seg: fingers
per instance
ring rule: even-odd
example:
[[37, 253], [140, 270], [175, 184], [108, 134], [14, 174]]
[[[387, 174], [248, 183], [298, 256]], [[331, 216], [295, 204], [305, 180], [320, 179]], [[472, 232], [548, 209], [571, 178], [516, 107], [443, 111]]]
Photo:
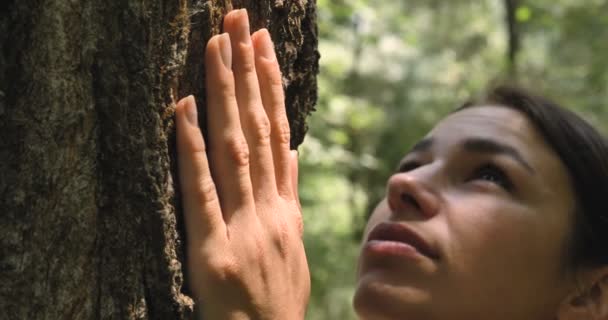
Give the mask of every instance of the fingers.
[[206, 52], [207, 80], [207, 91], [209, 114], [209, 142], [211, 150], [211, 171], [216, 181], [220, 202], [225, 214], [264, 199], [270, 201], [277, 194], [287, 199], [294, 199], [294, 193], [291, 183], [291, 175], [289, 151], [290, 133], [285, 111], [284, 98], [280, 71], [268, 32], [264, 29], [250, 37], [248, 16], [246, 10], [234, 10], [225, 17], [224, 24], [225, 34], [213, 37], [208, 43]]
[[[229, 34], [222, 34], [211, 38], [208, 43], [205, 56], [206, 74], [206, 83], [208, 110], [209, 143], [211, 151], [211, 172], [216, 182], [222, 210], [225, 214], [224, 218], [228, 221], [231, 216], [226, 216], [247, 207], [253, 205], [252, 188], [249, 169], [249, 148], [242, 131], [237, 104], [232, 67], [232, 49]], [[241, 210], [243, 212], [251, 212], [251, 210]]]
[[295, 150], [291, 150], [290, 153], [290, 171], [292, 187], [292, 191], [299, 207], [301, 208], [299, 197], [298, 186], [298, 173], [299, 175], [298, 169], [299, 171], [298, 164], [298, 152]]
[[294, 195], [291, 184], [290, 159], [289, 153], [290, 135], [289, 123], [286, 115], [281, 72], [274, 51], [274, 46], [271, 40], [270, 35], [266, 29], [261, 29], [252, 36], [256, 57], [255, 61], [263, 105], [271, 126], [271, 144], [277, 188], [280, 195], [287, 199], [292, 199]]
[[270, 143], [271, 127], [263, 107], [255, 64], [253, 47], [250, 32], [247, 10], [242, 9], [230, 12], [224, 19], [224, 30], [230, 34], [231, 43], [233, 51], [233, 68], [236, 92], [236, 96], [242, 128], [250, 150], [250, 170], [255, 200], [268, 199], [276, 195], [276, 188], [274, 168]]
[[298, 154], [297, 150], [292, 150], [289, 152], [290, 164], [290, 170], [292, 190], [293, 194], [294, 194], [295, 200], [299, 209], [298, 211], [293, 211], [296, 213], [295, 217], [296, 227], [299, 233], [300, 238], [303, 238], [304, 228], [301, 207], [298, 190]]
[[182, 198], [185, 214], [187, 233], [190, 243], [196, 245], [204, 237], [210, 235], [215, 231], [222, 230], [225, 226], [222, 219], [222, 215], [214, 183], [211, 176], [205, 150], [205, 144], [198, 123], [196, 106], [193, 96], [188, 96], [179, 102], [176, 109], [177, 141], [178, 160], [180, 181], [183, 196]]

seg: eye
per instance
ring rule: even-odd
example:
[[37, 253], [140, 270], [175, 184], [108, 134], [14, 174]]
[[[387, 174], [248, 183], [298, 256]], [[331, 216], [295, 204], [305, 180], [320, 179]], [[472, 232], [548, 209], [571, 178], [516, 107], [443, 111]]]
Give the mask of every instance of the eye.
[[497, 166], [493, 164], [484, 164], [474, 171], [473, 175], [470, 180], [481, 180], [489, 182], [497, 185], [503, 188], [508, 191], [512, 189], [513, 185], [511, 181], [507, 175], [502, 169]]
[[399, 172], [407, 172], [415, 169], [420, 166], [420, 163], [419, 163], [415, 161], [411, 161], [407, 162], [400, 163], [396, 171]]

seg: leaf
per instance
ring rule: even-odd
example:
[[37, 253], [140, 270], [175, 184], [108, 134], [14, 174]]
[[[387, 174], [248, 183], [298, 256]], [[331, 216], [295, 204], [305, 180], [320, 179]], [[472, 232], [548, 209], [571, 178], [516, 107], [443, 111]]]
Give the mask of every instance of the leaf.
[[529, 7], [525, 6], [519, 6], [516, 10], [516, 20], [519, 22], [526, 22], [530, 20], [532, 15], [532, 13]]

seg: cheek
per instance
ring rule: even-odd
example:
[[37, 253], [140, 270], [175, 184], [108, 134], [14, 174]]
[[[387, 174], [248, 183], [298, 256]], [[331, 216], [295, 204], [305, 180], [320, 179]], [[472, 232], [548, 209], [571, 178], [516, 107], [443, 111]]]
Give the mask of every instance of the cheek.
[[500, 200], [486, 201], [482, 199], [469, 208], [460, 207], [452, 216], [447, 216], [450, 240], [449, 256], [450, 271], [455, 273], [465, 281], [474, 279], [483, 286], [483, 291], [491, 290], [520, 292], [524, 290], [533, 290], [545, 287], [558, 279], [562, 238], [557, 224], [545, 223], [540, 212], [512, 201]]
[[449, 252], [457, 256], [456, 261], [466, 265], [466, 269], [472, 268], [477, 265], [483, 265], [495, 262], [502, 264], [514, 260], [521, 260], [531, 248], [525, 245], [531, 243], [533, 247], [536, 242], [534, 231], [530, 226], [530, 222], [517, 210], [502, 207], [499, 211], [496, 206], [489, 204], [484, 206], [478, 203], [477, 207], [467, 213], [455, 214], [459, 217], [448, 217], [453, 219], [447, 225], [451, 227], [450, 234], [453, 238], [450, 242], [453, 246]]

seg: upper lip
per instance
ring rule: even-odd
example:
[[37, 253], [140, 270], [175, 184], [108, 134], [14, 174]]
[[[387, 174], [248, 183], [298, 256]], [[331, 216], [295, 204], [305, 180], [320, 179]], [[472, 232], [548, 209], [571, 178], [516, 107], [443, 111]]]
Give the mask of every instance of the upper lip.
[[367, 241], [377, 240], [382, 241], [394, 241], [406, 243], [414, 247], [417, 251], [426, 256], [433, 259], [438, 259], [438, 254], [430, 244], [421, 236], [404, 224], [383, 222], [374, 227], [370, 233]]

